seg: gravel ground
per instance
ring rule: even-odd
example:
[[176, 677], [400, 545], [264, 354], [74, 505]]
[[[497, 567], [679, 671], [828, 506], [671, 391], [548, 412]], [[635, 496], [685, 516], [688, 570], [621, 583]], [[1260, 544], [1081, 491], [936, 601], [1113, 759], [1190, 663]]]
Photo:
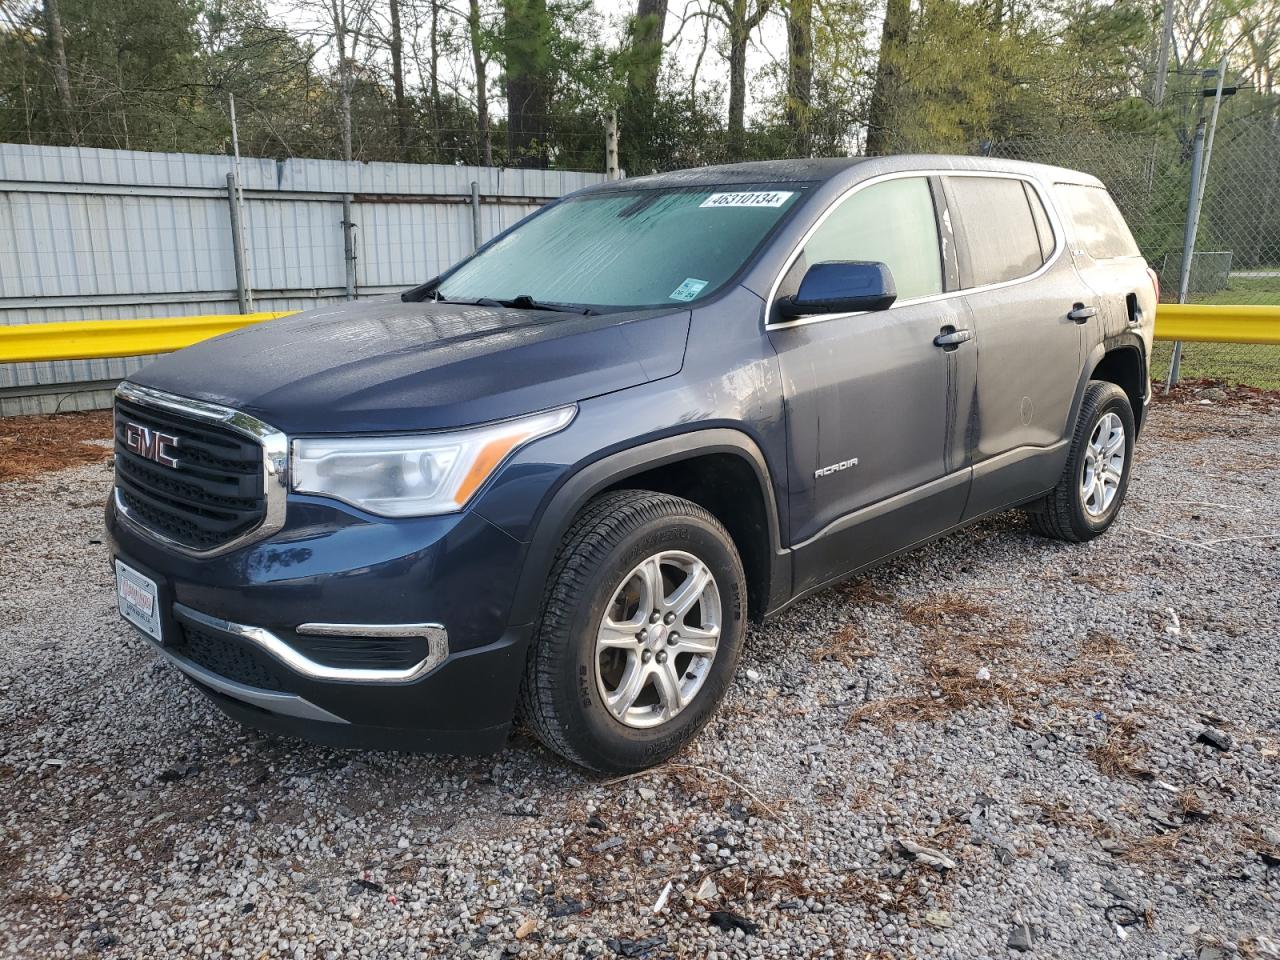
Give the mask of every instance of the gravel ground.
[[117, 620], [99, 526], [108, 466], [82, 466], [0, 486], [0, 796], [0, 956], [216, 957], [886, 957], [1215, 958], [1280, 956], [1280, 403], [1257, 397], [1246, 403], [1162, 403], [1154, 412], [1122, 519], [1108, 536], [1080, 548], [1034, 538], [1016, 515], [993, 520], [800, 604], [750, 637], [739, 678], [718, 718], [681, 758], [651, 773], [609, 782], [567, 766], [521, 734], [497, 757], [453, 759], [335, 751], [246, 732], [214, 711]]

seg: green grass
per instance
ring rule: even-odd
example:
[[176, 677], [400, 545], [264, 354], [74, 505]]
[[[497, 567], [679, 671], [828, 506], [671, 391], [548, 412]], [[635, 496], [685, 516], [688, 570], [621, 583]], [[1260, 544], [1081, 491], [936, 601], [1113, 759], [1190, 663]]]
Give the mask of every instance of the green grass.
[[[1280, 390], [1280, 346], [1274, 345], [1184, 342], [1179, 376], [1183, 379], [1207, 379], [1271, 390]], [[1154, 345], [1151, 364], [1152, 378], [1163, 381], [1167, 376], [1173, 343], [1166, 341], [1157, 341]]]
[[1212, 304], [1280, 305], [1280, 276], [1259, 278], [1244, 278], [1234, 277], [1229, 279], [1227, 287], [1212, 294], [1193, 294], [1190, 299], [1194, 302]]
[[[1215, 380], [1272, 390], [1280, 390], [1280, 346], [1275, 345], [1184, 342], [1180, 371], [1182, 378]], [[1211, 294], [1192, 294], [1191, 301], [1197, 303], [1231, 305], [1280, 305], [1280, 276], [1255, 278], [1231, 277], [1226, 288]], [[1154, 346], [1151, 366], [1153, 378], [1164, 380], [1167, 375], [1173, 343], [1158, 340]], [[1260, 267], [1255, 269], [1280, 271], [1278, 267]]]

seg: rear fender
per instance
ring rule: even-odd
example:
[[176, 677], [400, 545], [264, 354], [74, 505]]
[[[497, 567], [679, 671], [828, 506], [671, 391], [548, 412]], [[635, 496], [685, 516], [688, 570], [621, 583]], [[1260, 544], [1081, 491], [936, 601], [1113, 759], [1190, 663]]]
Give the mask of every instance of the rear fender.
[[1118, 350], [1131, 350], [1136, 352], [1140, 371], [1142, 404], [1134, 409], [1135, 425], [1140, 432], [1145, 416], [1145, 412], [1151, 394], [1148, 357], [1145, 343], [1135, 331], [1125, 331], [1109, 337], [1094, 345], [1083, 366], [1080, 379], [1075, 391], [1070, 417], [1068, 421], [1068, 440], [1074, 429], [1088, 384], [1099, 365], [1108, 354]]

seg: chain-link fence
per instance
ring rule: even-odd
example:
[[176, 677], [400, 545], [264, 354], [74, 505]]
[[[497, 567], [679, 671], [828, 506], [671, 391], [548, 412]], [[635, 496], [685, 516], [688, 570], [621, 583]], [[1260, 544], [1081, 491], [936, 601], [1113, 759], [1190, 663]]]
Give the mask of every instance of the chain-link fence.
[[[1280, 305], [1280, 121], [1264, 116], [1233, 119], [1223, 113], [1209, 158], [1195, 251], [1191, 259], [1187, 302], [1208, 304]], [[1123, 211], [1146, 258], [1160, 276], [1162, 301], [1178, 302], [1191, 181], [1193, 144], [1173, 137], [1113, 136], [1059, 137], [988, 145], [986, 152], [996, 156], [1056, 164], [1090, 172], [1105, 182]], [[1184, 343], [1179, 370], [1183, 379], [1220, 381], [1280, 390], [1280, 346], [1249, 344]], [[1169, 369], [1171, 344], [1158, 342], [1153, 359], [1153, 374], [1163, 380]]]

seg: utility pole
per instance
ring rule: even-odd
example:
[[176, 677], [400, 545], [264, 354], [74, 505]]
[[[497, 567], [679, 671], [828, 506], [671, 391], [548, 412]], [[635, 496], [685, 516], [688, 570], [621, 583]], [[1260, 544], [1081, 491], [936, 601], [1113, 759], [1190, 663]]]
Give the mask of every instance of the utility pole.
[[1203, 197], [1208, 176], [1209, 167], [1224, 89], [1225, 72], [1227, 65], [1227, 58], [1224, 54], [1218, 68], [1218, 75], [1213, 107], [1205, 147], [1205, 155], [1199, 188], [1200, 198], [1197, 207], [1203, 202]]
[[[1185, 303], [1188, 296], [1191, 267], [1199, 221], [1199, 206], [1202, 194], [1199, 188], [1203, 166], [1205, 135], [1205, 122], [1202, 118], [1197, 124], [1192, 147], [1192, 159], [1187, 219], [1185, 225], [1183, 255], [1180, 270], [1178, 303]], [[1179, 343], [1175, 343], [1175, 355], [1178, 351]]]
[[[1204, 195], [1207, 183], [1213, 143], [1222, 100], [1227, 59], [1224, 55], [1217, 70], [1217, 82], [1207, 136], [1205, 132], [1205, 122], [1202, 117], [1198, 122], [1194, 139], [1187, 219], [1179, 287], [1179, 303], [1186, 303], [1189, 292], [1189, 283]], [[1166, 394], [1178, 382], [1182, 349], [1182, 342], [1175, 340], [1165, 390]], [[1201, 101], [1207, 92], [1201, 91]]]
[[[1188, 210], [1184, 233], [1184, 241], [1179, 282], [1178, 304], [1186, 303], [1188, 295], [1192, 261], [1196, 240], [1199, 218], [1200, 185], [1205, 135], [1205, 120], [1199, 119], [1193, 139], [1188, 201]], [[1164, 391], [1167, 395], [1179, 379], [1182, 342], [1175, 340]]]

